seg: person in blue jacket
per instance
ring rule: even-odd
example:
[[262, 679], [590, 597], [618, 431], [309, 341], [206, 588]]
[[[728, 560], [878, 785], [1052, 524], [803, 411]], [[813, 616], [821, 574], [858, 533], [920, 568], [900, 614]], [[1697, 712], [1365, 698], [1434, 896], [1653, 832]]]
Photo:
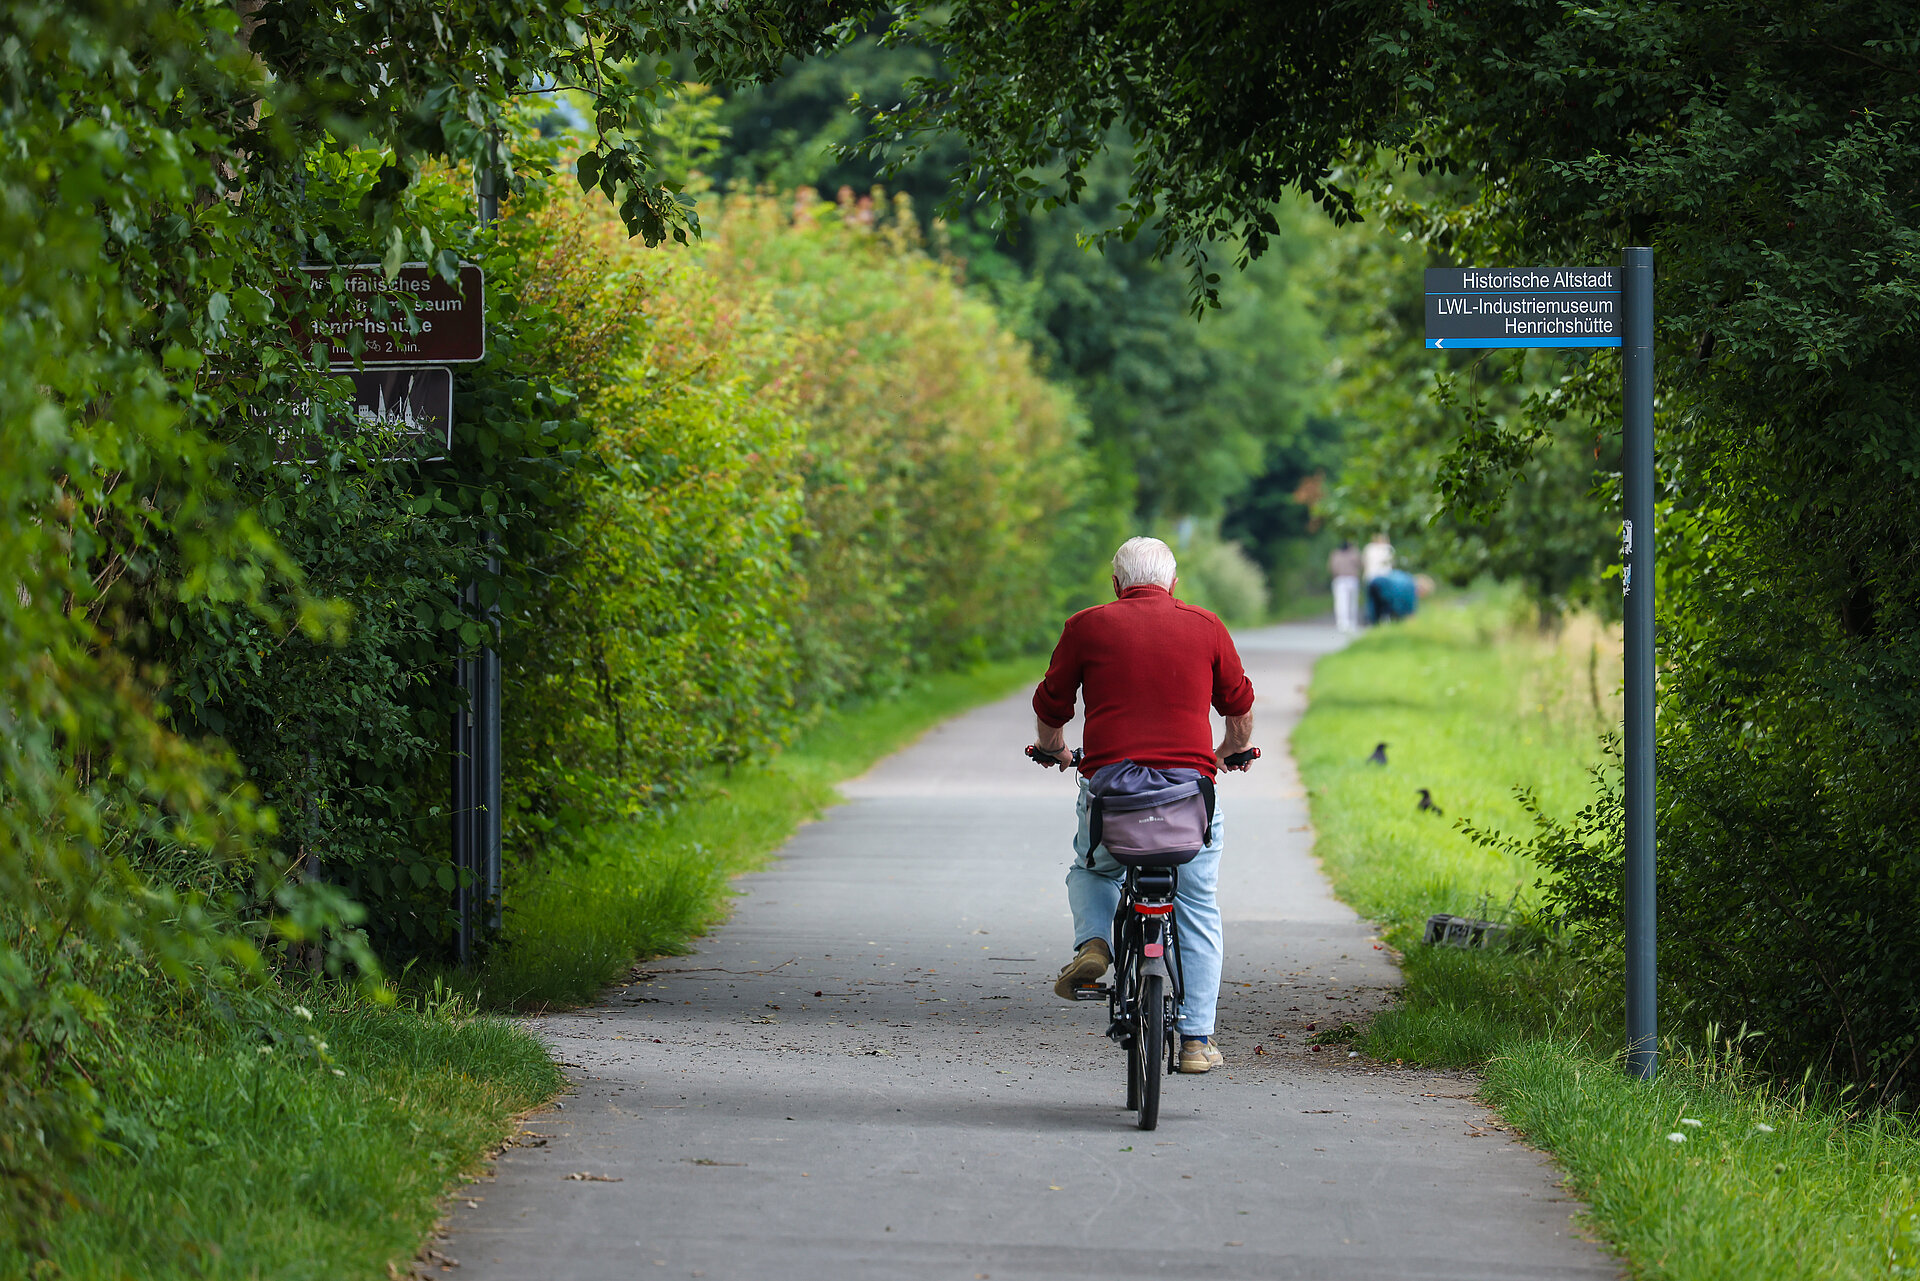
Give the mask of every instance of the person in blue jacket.
[[1374, 622], [1396, 620], [1410, 616], [1417, 610], [1419, 594], [1414, 576], [1404, 570], [1392, 569], [1374, 578], [1367, 585], [1370, 611]]

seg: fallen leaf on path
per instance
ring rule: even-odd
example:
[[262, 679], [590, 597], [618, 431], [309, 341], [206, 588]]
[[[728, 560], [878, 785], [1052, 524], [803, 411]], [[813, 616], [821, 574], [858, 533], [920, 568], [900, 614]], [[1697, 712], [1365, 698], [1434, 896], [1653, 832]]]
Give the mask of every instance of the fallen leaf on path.
[[584, 1172], [573, 1172], [564, 1176], [565, 1180], [570, 1181], [617, 1182], [623, 1181], [623, 1177], [615, 1176], [609, 1176]]

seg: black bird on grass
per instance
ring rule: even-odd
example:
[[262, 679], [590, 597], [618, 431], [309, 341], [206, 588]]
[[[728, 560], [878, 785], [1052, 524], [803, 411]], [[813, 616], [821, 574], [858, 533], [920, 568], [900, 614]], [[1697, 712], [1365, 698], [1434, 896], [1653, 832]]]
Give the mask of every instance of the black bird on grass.
[[1377, 744], [1371, 755], [1365, 759], [1367, 764], [1384, 766], [1388, 763], [1386, 753], [1387, 743], [1382, 742]]
[[1418, 811], [1431, 812], [1435, 817], [1443, 816], [1443, 809], [1433, 802], [1429, 789], [1421, 787], [1418, 791], [1420, 799], [1417, 806]]

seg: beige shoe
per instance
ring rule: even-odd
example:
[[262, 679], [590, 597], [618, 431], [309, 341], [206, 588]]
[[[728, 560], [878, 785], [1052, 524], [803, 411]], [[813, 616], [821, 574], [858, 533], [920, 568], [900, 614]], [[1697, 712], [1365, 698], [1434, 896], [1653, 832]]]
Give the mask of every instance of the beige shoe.
[[1104, 975], [1111, 964], [1111, 951], [1105, 940], [1096, 938], [1082, 944], [1074, 956], [1062, 969], [1054, 986], [1055, 993], [1065, 1000], [1074, 1000], [1074, 989], [1095, 983]]
[[1184, 1074], [1201, 1074], [1224, 1064], [1224, 1057], [1209, 1039], [1183, 1038], [1179, 1062], [1179, 1071]]

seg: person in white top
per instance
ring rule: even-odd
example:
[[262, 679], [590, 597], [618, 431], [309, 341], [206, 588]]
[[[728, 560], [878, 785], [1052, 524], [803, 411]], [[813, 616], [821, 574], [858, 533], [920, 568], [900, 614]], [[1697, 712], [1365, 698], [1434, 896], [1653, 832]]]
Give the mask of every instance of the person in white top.
[[1394, 569], [1394, 548], [1383, 530], [1375, 535], [1362, 550], [1362, 582], [1368, 582]]
[[1362, 548], [1362, 587], [1365, 597], [1365, 614], [1368, 625], [1381, 621], [1381, 609], [1372, 586], [1374, 581], [1394, 569], [1394, 549], [1385, 531], [1380, 531]]

